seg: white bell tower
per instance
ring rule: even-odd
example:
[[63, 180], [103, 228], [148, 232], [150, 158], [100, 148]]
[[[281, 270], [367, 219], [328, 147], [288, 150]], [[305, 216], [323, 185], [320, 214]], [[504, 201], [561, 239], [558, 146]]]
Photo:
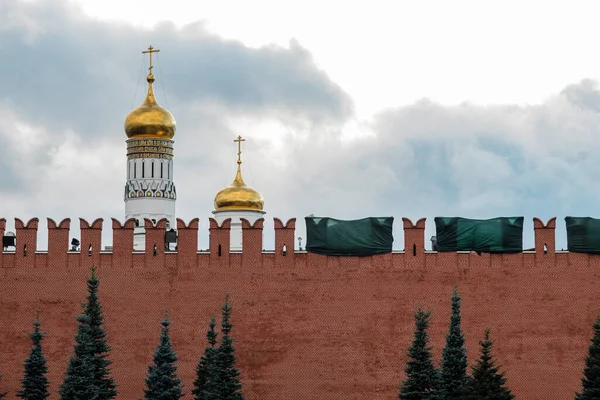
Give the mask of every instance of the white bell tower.
[[147, 95], [144, 101], [140, 106], [129, 113], [125, 122], [125, 129], [127, 136], [127, 172], [124, 197], [126, 219], [133, 218], [137, 221], [134, 231], [134, 250], [145, 250], [145, 239], [144, 218], [150, 219], [155, 223], [163, 218], [167, 219], [167, 230], [176, 228], [175, 210], [176, 192], [174, 181], [173, 154], [173, 139], [176, 128], [176, 123], [172, 114], [157, 103], [153, 91], [153, 85], [155, 78], [152, 72], [152, 54], [160, 51], [150, 46], [147, 51], [141, 52], [150, 55], [150, 62], [149, 73], [147, 77], [148, 87]]

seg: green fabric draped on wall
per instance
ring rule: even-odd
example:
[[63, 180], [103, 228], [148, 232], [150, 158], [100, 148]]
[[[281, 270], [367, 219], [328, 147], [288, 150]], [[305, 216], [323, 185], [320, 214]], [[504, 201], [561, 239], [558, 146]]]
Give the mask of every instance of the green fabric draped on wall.
[[392, 229], [393, 225], [393, 217], [372, 217], [355, 220], [342, 220], [325, 217], [305, 217], [307, 237], [306, 251], [314, 253], [336, 256], [366, 256], [391, 252], [393, 239]]
[[577, 217], [567, 216], [565, 218], [567, 233], [567, 247], [569, 252], [587, 253], [594, 254], [600, 254], [600, 219], [596, 219], [589, 217]]
[[512, 253], [523, 252], [523, 217], [502, 217], [484, 220], [480, 220], [455, 217], [435, 217], [437, 250], [439, 252], [474, 251], [480, 253]]

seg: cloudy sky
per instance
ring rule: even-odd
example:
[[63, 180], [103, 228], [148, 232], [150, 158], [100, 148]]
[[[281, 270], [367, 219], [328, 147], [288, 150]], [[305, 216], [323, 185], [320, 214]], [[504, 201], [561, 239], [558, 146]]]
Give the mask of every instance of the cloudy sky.
[[[401, 217], [428, 218], [426, 237], [435, 234], [434, 216], [482, 218], [523, 215], [526, 221], [524, 240], [526, 248], [533, 245], [532, 217], [558, 217], [557, 248], [566, 248], [564, 216], [598, 216], [600, 165], [600, 51], [597, 44], [600, 3], [570, 0], [562, 2], [402, 1], [337, 2], [317, 1], [211, 1], [97, 0], [0, 0], [0, 213], [13, 228], [13, 217], [43, 219], [39, 235], [44, 242], [46, 217], [74, 219], [73, 237], [78, 235], [77, 218], [105, 218], [105, 228], [110, 231], [110, 217], [124, 218], [123, 188], [126, 172], [124, 117], [143, 100], [146, 62], [141, 53], [150, 44], [160, 49], [155, 68], [157, 98], [177, 119], [175, 178], [178, 191], [177, 213], [182, 219], [201, 218], [200, 247], [208, 247], [207, 225], [216, 192], [231, 182], [235, 171], [235, 135], [246, 136], [243, 171], [246, 182], [263, 193], [266, 211], [265, 248], [272, 248], [272, 217], [299, 218], [298, 235], [304, 236], [303, 217], [309, 214], [347, 219], [391, 215], [395, 217], [395, 248], [403, 249]], [[111, 235], [105, 235], [105, 245], [111, 245]]]

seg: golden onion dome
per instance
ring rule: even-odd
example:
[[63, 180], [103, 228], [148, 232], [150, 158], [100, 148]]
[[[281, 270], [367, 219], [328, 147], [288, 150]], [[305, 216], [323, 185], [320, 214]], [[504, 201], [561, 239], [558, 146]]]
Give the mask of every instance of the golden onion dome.
[[264, 200], [261, 194], [257, 191], [247, 186], [243, 180], [240, 167], [239, 166], [233, 183], [220, 191], [216, 194], [214, 201], [215, 210], [241, 210], [262, 211], [264, 206]]
[[176, 129], [176, 121], [172, 114], [167, 110], [159, 105], [154, 95], [152, 85], [155, 80], [154, 75], [150, 72], [146, 78], [149, 84], [147, 95], [143, 103], [137, 108], [131, 111], [127, 116], [125, 122], [125, 131], [129, 139], [140, 138], [165, 139], [173, 139]]
[[234, 142], [238, 142], [238, 149], [237, 172], [234, 181], [228, 186], [217, 193], [214, 200], [215, 210], [239, 210], [262, 211], [264, 206], [264, 200], [261, 194], [257, 191], [247, 186], [242, 178], [241, 167], [241, 142], [245, 141], [240, 135]]

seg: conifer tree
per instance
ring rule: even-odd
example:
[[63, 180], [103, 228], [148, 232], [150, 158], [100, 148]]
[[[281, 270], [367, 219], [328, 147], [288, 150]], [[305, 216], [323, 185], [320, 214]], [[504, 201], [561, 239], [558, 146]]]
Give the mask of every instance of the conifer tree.
[[[4, 399], [7, 394], [9, 393], [7, 392], [0, 392], [0, 399]], [[0, 383], [2, 380], [2, 375], [0, 375]]]
[[230, 321], [232, 307], [229, 303], [229, 297], [227, 294], [222, 310], [222, 323], [221, 330], [222, 334], [221, 341], [217, 354], [215, 363], [216, 367], [216, 388], [218, 391], [218, 397], [215, 399], [224, 400], [243, 400], [244, 397], [241, 391], [242, 387], [240, 379], [240, 371], [236, 367], [236, 358], [234, 345], [230, 333], [233, 326]]
[[415, 330], [412, 345], [408, 352], [409, 360], [407, 364], [405, 372], [407, 376], [406, 380], [402, 383], [398, 398], [401, 400], [436, 400], [440, 399], [439, 390], [439, 373], [435, 367], [432, 360], [431, 348], [428, 345], [429, 341], [427, 332], [431, 313], [419, 308], [415, 315]]
[[440, 373], [441, 382], [441, 391], [442, 397], [446, 400], [463, 400], [465, 396], [468, 384], [467, 365], [467, 355], [464, 346], [465, 339], [461, 327], [461, 312], [460, 314], [461, 301], [457, 287], [454, 287], [451, 302], [452, 311], [449, 329], [446, 338], [446, 345], [443, 351], [443, 356]]
[[479, 342], [481, 349], [481, 356], [476, 365], [472, 368], [473, 372], [473, 376], [470, 382], [469, 396], [468, 399], [473, 400], [512, 400], [514, 397], [509, 389], [505, 386], [506, 380], [503, 373], [499, 372], [499, 366], [496, 366], [494, 358], [491, 352], [493, 341], [490, 340], [489, 329], [485, 330], [484, 340]]
[[111, 363], [107, 357], [110, 350], [106, 340], [106, 332], [103, 325], [103, 320], [102, 307], [99, 300], [98, 293], [99, 281], [96, 275], [96, 269], [92, 266], [91, 275], [87, 282], [88, 294], [86, 307], [84, 313], [89, 318], [90, 332], [93, 344], [92, 350], [93, 354], [92, 361], [94, 369], [94, 377], [95, 383], [98, 387], [98, 400], [108, 400], [113, 399], [117, 396], [116, 386], [111, 376], [109, 367]]
[[582, 392], [575, 395], [575, 400], [583, 400], [600, 399], [600, 315], [595, 321], [593, 325], [594, 334], [589, 347], [588, 354], [586, 358], [582, 381]]
[[43, 400], [50, 396], [48, 389], [48, 381], [46, 377], [47, 370], [46, 359], [43, 353], [41, 341], [42, 342], [44, 336], [40, 329], [41, 324], [39, 320], [39, 311], [37, 317], [33, 324], [34, 328], [30, 336], [32, 342], [32, 346], [29, 357], [25, 360], [24, 369], [24, 376], [22, 380], [22, 388], [17, 394], [18, 397], [27, 400]]
[[[86, 396], [95, 396], [84, 398], [98, 400], [110, 400], [115, 398], [117, 394], [115, 384], [110, 375], [109, 367], [110, 363], [107, 358], [110, 348], [106, 342], [106, 334], [103, 325], [102, 307], [99, 300], [98, 293], [99, 281], [96, 275], [96, 269], [92, 267], [90, 277], [87, 281], [88, 296], [87, 301], [83, 306], [83, 313], [76, 318], [79, 324], [74, 356], [70, 359], [65, 379], [60, 391], [62, 399], [79, 399], [77, 390], [73, 389], [73, 385], [79, 385], [86, 388]], [[91, 368], [91, 377], [88, 375]]]
[[145, 381], [147, 389], [144, 390], [146, 400], [176, 400], [183, 397], [181, 381], [176, 374], [177, 367], [174, 363], [179, 359], [172, 348], [169, 332], [170, 322], [166, 314], [164, 319], [161, 323], [162, 327], [159, 345], [155, 351], [153, 361], [148, 370], [148, 376]]
[[208, 345], [205, 349], [203, 355], [199, 361], [196, 370], [196, 378], [192, 392], [194, 396], [193, 400], [210, 400], [215, 398], [215, 385], [216, 381], [215, 372], [215, 363], [218, 350], [216, 346], [217, 342], [217, 334], [215, 330], [216, 325], [216, 321], [214, 317], [211, 317], [207, 334]]
[[59, 390], [60, 400], [78, 400], [82, 399], [93, 400], [99, 400], [99, 389], [94, 378], [94, 373], [93, 350], [94, 346], [91, 334], [91, 330], [88, 316], [84, 314], [77, 317], [78, 324], [78, 332], [75, 338], [74, 354], [70, 359], [68, 364], [64, 381]]

